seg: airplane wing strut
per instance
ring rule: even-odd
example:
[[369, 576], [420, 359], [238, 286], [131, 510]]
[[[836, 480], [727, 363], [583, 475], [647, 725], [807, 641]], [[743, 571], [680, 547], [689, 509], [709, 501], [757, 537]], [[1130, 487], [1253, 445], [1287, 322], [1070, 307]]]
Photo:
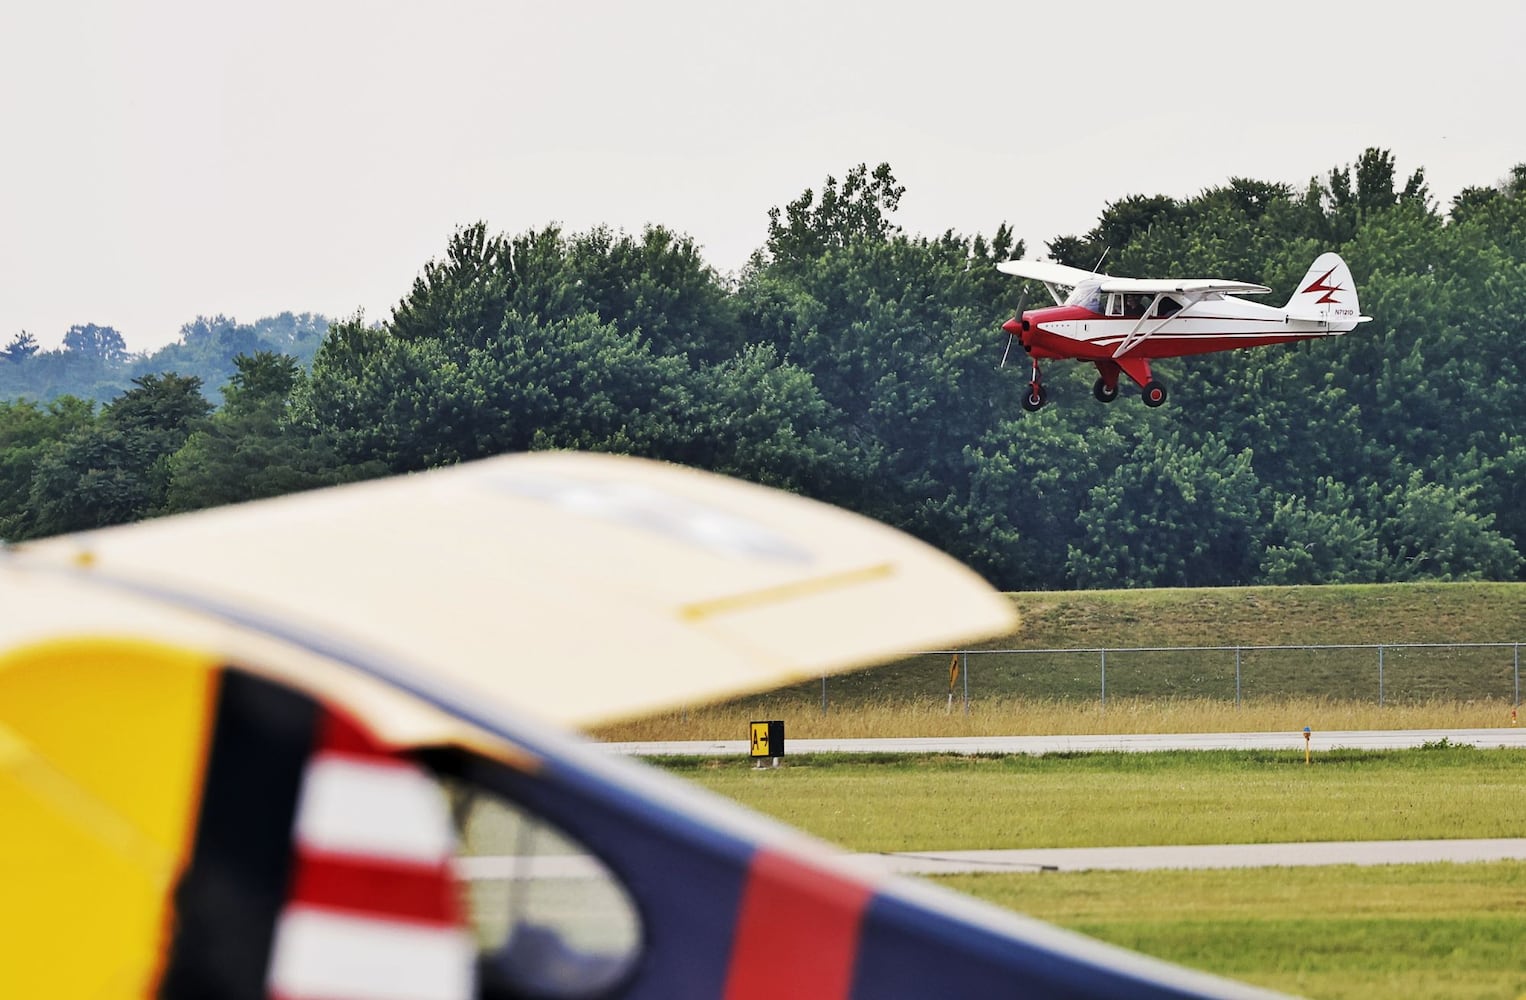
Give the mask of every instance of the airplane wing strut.
[[[1150, 306], [1140, 318], [1134, 327], [1114, 351], [1112, 358], [1116, 360], [1124, 356], [1136, 346], [1161, 330], [1180, 314], [1180, 312], [1158, 319], [1153, 326], [1146, 326], [1165, 293], [1157, 293]], [[1195, 297], [1191, 297], [1187, 307], [1199, 300]]]

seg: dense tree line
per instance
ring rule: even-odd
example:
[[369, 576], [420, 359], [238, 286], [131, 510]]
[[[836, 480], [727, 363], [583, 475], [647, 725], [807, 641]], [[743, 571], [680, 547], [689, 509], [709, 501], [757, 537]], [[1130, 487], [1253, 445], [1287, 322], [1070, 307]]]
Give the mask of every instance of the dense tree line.
[[1025, 414], [1026, 366], [997, 367], [1018, 289], [994, 264], [1025, 252], [1004, 224], [988, 235], [907, 236], [893, 221], [902, 190], [887, 166], [858, 168], [770, 212], [767, 241], [739, 276], [720, 277], [690, 239], [670, 231], [492, 234], [481, 223], [460, 229], [383, 324], [333, 323], [307, 368], [292, 351], [245, 344], [214, 411], [195, 372], [138, 374], [129, 390], [99, 407], [74, 395], [0, 403], [0, 536], [19, 539], [526, 449], [573, 448], [642, 454], [741, 476], [847, 506], [915, 533], [1012, 589], [1522, 578], [1526, 535], [1526, 438], [1521, 428], [1519, 341], [1526, 335], [1526, 165], [1492, 187], [1465, 190], [1441, 213], [1418, 170], [1401, 183], [1388, 152], [1374, 150], [1302, 188], [1238, 178], [1188, 199], [1132, 195], [1106, 206], [1092, 231], [1051, 242], [1055, 259], [1118, 274], [1221, 276], [1265, 283], [1284, 298], [1320, 250], [1337, 249], [1352, 266], [1370, 322], [1346, 338], [1163, 362], [1173, 401], [1155, 410], [1128, 398], [1106, 408], [1091, 401], [1091, 369], [1057, 363], [1045, 375], [1056, 405]]

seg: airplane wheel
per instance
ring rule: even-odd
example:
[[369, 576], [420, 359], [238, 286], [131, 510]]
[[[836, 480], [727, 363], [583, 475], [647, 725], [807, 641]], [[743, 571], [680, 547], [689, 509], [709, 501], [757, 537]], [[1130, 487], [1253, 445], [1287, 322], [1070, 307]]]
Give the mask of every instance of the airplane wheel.
[[1030, 385], [1029, 391], [1023, 396], [1022, 404], [1025, 410], [1031, 412], [1039, 410], [1047, 400], [1047, 391], [1040, 385]]
[[1110, 403], [1116, 399], [1118, 394], [1118, 387], [1116, 383], [1109, 389], [1104, 379], [1098, 378], [1094, 384], [1093, 390], [1095, 398], [1099, 401], [1105, 403]]
[[1158, 407], [1164, 403], [1167, 395], [1166, 388], [1163, 384], [1152, 379], [1142, 388], [1142, 397], [1145, 404], [1151, 407]]

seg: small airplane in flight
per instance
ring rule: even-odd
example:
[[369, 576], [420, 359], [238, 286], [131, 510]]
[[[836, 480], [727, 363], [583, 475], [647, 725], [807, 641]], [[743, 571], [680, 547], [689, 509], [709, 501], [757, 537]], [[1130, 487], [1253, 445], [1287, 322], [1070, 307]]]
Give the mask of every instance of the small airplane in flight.
[[1158, 407], [1166, 400], [1166, 387], [1151, 373], [1150, 360], [1342, 335], [1372, 318], [1361, 315], [1355, 285], [1348, 267], [1339, 255], [1327, 251], [1310, 266], [1286, 305], [1278, 307], [1243, 300], [1238, 296], [1270, 293], [1270, 287], [1248, 282], [1209, 278], [1181, 279], [1143, 279], [1116, 277], [1052, 262], [1014, 259], [996, 265], [1004, 273], [1044, 283], [1056, 305], [1024, 312], [1021, 298], [1016, 315], [1002, 326], [1009, 335], [1007, 351], [1015, 338], [1032, 358], [1032, 373], [1023, 408], [1035, 412], [1048, 401], [1039, 366], [1040, 359], [1070, 359], [1094, 362], [1100, 374], [1092, 389], [1097, 400], [1108, 404], [1117, 397], [1120, 374], [1138, 383], [1146, 406]]

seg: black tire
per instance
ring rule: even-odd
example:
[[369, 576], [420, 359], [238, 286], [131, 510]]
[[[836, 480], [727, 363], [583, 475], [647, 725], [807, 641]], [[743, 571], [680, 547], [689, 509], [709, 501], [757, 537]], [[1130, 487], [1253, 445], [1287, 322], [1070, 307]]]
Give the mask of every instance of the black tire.
[[1022, 404], [1025, 410], [1032, 412], [1039, 410], [1047, 400], [1047, 392], [1042, 385], [1031, 385], [1028, 391], [1023, 397]]
[[1111, 403], [1118, 397], [1118, 387], [1116, 383], [1110, 388], [1106, 384], [1105, 380], [1099, 377], [1094, 384], [1093, 390], [1095, 399], [1103, 403]]
[[1142, 387], [1142, 397], [1145, 404], [1150, 407], [1158, 407], [1166, 401], [1167, 395], [1166, 387], [1158, 381], [1152, 379]]

